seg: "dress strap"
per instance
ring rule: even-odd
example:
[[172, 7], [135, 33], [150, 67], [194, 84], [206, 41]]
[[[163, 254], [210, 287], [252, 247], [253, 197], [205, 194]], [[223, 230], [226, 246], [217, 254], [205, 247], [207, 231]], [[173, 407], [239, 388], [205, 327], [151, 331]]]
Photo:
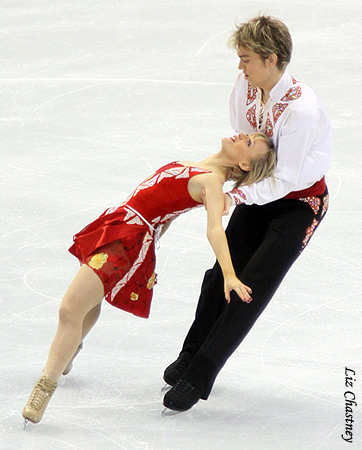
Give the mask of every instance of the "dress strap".
[[[125, 205], [124, 208], [130, 210], [138, 216], [145, 224], [149, 226], [150, 229], [154, 231], [154, 240], [156, 248], [157, 250], [159, 247], [159, 241], [161, 232], [164, 225], [164, 224], [156, 228], [151, 225], [144, 217], [142, 214], [141, 214], [136, 210], [130, 206], [129, 205]], [[151, 234], [152, 236], [152, 232], [151, 230]]]
[[145, 219], [143, 215], [136, 210], [130, 206], [129, 205], [125, 205], [124, 208], [127, 209], [131, 210], [134, 213], [147, 225], [154, 231], [155, 231], [155, 228]]

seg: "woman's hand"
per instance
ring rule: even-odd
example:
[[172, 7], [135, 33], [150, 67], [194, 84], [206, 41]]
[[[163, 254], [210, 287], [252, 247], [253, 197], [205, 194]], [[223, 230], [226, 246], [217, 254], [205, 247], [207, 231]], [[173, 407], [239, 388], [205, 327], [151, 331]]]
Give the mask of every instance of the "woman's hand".
[[252, 299], [250, 295], [252, 293], [252, 289], [244, 284], [234, 275], [231, 275], [224, 278], [224, 288], [225, 296], [227, 303], [230, 303], [230, 293], [233, 289], [237, 293], [241, 300], [247, 303], [251, 303]]

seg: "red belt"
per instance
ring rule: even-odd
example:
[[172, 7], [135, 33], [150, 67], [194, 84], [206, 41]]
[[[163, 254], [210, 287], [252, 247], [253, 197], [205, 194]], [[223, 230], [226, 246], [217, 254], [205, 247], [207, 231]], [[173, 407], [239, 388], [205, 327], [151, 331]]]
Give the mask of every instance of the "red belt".
[[323, 175], [323, 178], [308, 188], [303, 190], [290, 192], [289, 194], [282, 198], [289, 199], [293, 199], [305, 197], [315, 196], [322, 195], [325, 191], [327, 186], [326, 185], [325, 178]]

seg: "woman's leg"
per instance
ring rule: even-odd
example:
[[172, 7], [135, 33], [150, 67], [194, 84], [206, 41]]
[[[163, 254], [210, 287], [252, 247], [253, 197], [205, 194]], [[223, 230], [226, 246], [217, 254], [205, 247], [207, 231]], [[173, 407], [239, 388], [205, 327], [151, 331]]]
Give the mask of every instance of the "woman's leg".
[[38, 423], [42, 418], [46, 408], [57, 386], [58, 379], [73, 356], [83, 337], [91, 328], [98, 318], [100, 309], [99, 307], [104, 295], [104, 290], [103, 285], [100, 279], [90, 267], [83, 265], [71, 283], [64, 296], [59, 309], [59, 319], [57, 331], [50, 349], [48, 359], [45, 367], [41, 376], [35, 385], [27, 403], [24, 408], [22, 414], [25, 420], [24, 427], [29, 422]]
[[101, 303], [93, 308], [85, 317], [83, 321], [82, 328], [82, 339], [73, 356], [67, 365], [62, 373], [64, 375], [68, 375], [73, 367], [73, 362], [83, 347], [83, 341], [85, 337], [93, 327], [97, 321], [100, 315], [101, 309]]
[[85, 317], [83, 321], [82, 328], [82, 335], [81, 340], [83, 340], [93, 327], [99, 318], [100, 317], [102, 302], [101, 302], [91, 310], [88, 313]]
[[99, 317], [100, 309], [100, 305], [104, 295], [104, 290], [103, 285], [99, 277], [87, 265], [83, 265], [73, 280], [66, 292], [60, 305], [59, 312], [59, 319], [57, 331], [50, 349], [48, 359], [43, 374], [49, 376], [57, 380], [73, 356], [82, 339], [89, 331]]

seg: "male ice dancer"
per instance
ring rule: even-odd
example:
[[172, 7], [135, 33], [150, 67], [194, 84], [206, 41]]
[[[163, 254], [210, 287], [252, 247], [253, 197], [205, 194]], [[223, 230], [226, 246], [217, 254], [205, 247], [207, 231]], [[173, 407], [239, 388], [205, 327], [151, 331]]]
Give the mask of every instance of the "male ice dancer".
[[325, 109], [312, 89], [289, 74], [285, 69], [291, 59], [292, 43], [290, 34], [285, 24], [272, 17], [259, 16], [240, 25], [231, 38], [230, 42], [237, 52], [241, 72], [233, 89], [230, 100], [230, 118], [232, 127], [238, 132], [250, 133], [257, 130], [263, 131], [271, 137], [277, 150], [278, 161], [275, 176], [250, 186], [239, 189], [226, 196], [226, 210], [232, 202], [237, 205], [230, 219], [226, 232], [236, 273], [240, 280], [253, 290], [251, 304], [243, 303], [234, 292], [231, 302], [227, 304], [223, 292], [223, 277], [218, 263], [205, 273], [195, 319], [187, 335], [180, 356], [164, 372], [164, 380], [173, 387], [164, 397], [164, 406], [181, 412], [190, 409], [200, 398], [206, 400], [210, 393], [217, 375], [227, 360], [243, 340], [267, 305], [290, 267], [305, 247], [326, 213], [328, 206], [328, 195], [324, 176], [330, 164], [331, 144], [331, 128]]

